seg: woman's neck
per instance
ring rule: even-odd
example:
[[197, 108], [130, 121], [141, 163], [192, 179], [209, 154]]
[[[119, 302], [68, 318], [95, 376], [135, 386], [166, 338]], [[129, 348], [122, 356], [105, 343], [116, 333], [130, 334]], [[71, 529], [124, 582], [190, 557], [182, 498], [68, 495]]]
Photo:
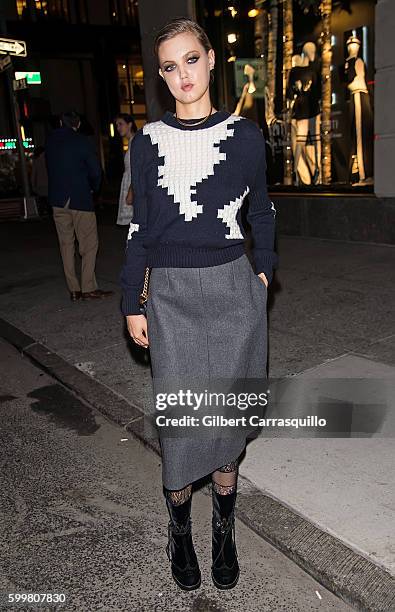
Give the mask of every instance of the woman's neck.
[[196, 119], [205, 117], [209, 115], [211, 108], [211, 113], [215, 112], [209, 97], [207, 96], [193, 103], [188, 104], [184, 104], [176, 101], [176, 116], [181, 119]]

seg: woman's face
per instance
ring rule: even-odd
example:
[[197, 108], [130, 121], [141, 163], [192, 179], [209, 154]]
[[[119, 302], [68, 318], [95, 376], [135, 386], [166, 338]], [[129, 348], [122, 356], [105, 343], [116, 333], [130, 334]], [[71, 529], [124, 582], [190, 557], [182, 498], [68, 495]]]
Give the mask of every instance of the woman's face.
[[166, 82], [173, 97], [179, 102], [185, 104], [193, 103], [201, 99], [208, 89], [210, 80], [210, 71], [214, 66], [215, 56], [212, 48], [207, 52], [197, 38], [193, 33], [183, 33], [161, 43], [158, 52], [159, 63], [160, 67], [159, 72]]
[[124, 119], [120, 118], [117, 118], [115, 122], [118, 133], [121, 137], [125, 137], [129, 136], [131, 132], [131, 128], [132, 124], [127, 123]]

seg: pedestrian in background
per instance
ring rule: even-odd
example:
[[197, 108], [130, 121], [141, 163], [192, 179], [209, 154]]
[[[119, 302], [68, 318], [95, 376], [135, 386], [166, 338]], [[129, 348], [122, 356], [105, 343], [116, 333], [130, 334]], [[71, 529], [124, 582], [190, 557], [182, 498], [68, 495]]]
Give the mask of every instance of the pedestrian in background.
[[131, 114], [121, 113], [115, 117], [115, 123], [118, 133], [122, 139], [127, 138], [128, 142], [128, 147], [124, 157], [124, 171], [121, 186], [119, 199], [118, 214], [116, 223], [119, 225], [129, 225], [133, 216], [133, 197], [131, 183], [131, 174], [130, 151], [131, 143], [137, 129], [134, 119]]
[[[212, 107], [209, 86], [216, 57], [206, 33], [197, 23], [184, 17], [171, 22], [157, 34], [155, 45], [160, 74], [175, 99], [175, 114], [166, 111], [161, 120], [146, 124], [135, 136], [131, 148], [134, 215], [129, 231], [125, 262], [121, 276], [123, 291], [122, 311], [126, 316], [129, 333], [135, 343], [150, 350], [155, 399], [162, 381], [185, 381], [184, 387], [195, 380], [224, 381], [232, 388], [234, 382], [251, 385], [258, 379], [260, 385], [267, 384], [267, 286], [271, 281], [277, 258], [274, 248], [275, 210], [267, 192], [265, 141], [260, 129], [250, 120]], [[238, 461], [252, 432], [248, 427], [212, 435], [191, 428], [186, 437], [176, 431], [168, 435], [158, 426], [162, 455], [162, 478], [169, 517], [167, 550], [174, 580], [184, 590], [197, 589], [201, 583], [201, 574], [192, 539], [191, 524], [192, 483], [211, 474], [212, 486], [212, 580], [218, 589], [232, 589], [239, 579], [239, 565], [234, 535]], [[245, 253], [245, 234], [241, 220], [241, 209], [248, 194], [249, 202], [247, 217], [253, 238], [254, 270]], [[139, 297], [148, 279], [147, 319], [142, 312]], [[190, 416], [192, 410], [180, 401], [176, 409]]]
[[40, 146], [35, 148], [32, 162], [31, 179], [32, 190], [35, 196], [37, 196], [37, 205], [40, 216], [48, 216], [50, 213], [50, 208], [48, 202], [48, 179], [44, 147]]
[[[109, 296], [114, 292], [98, 290], [95, 274], [96, 257], [98, 248], [97, 222], [91, 193], [100, 190], [102, 171], [96, 155], [87, 136], [79, 133], [80, 117], [74, 110], [61, 115], [61, 127], [53, 131], [49, 136], [45, 147], [48, 176], [48, 193], [58, 236], [65, 276], [72, 302], [82, 299], [96, 299]], [[76, 275], [75, 262], [75, 242], [77, 238], [81, 259], [81, 283]]]

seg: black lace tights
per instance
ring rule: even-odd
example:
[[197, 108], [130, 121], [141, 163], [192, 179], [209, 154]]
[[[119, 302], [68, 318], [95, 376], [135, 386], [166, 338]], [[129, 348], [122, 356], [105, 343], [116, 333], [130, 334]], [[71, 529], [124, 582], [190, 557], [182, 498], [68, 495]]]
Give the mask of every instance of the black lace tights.
[[[238, 465], [238, 458], [236, 460], [222, 466], [212, 473], [212, 484], [214, 491], [220, 495], [228, 495], [234, 493], [237, 487]], [[170, 490], [166, 489], [166, 495], [167, 497], [173, 505], [179, 505], [188, 500], [192, 493], [192, 484], [190, 484], [180, 490]]]
[[235, 460], [221, 467], [217, 470], [213, 472], [212, 477], [212, 484], [214, 491], [220, 495], [227, 495], [231, 494], [235, 492], [237, 487], [238, 465], [238, 459]]

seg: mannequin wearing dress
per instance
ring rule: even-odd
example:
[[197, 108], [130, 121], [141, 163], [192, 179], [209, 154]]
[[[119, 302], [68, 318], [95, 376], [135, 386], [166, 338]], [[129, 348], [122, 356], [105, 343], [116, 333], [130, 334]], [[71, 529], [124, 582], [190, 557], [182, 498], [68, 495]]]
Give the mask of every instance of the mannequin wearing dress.
[[358, 185], [370, 183], [373, 172], [372, 156], [373, 136], [373, 122], [369, 94], [365, 78], [365, 65], [363, 59], [358, 56], [361, 43], [355, 36], [351, 36], [347, 42], [347, 46], [348, 56], [345, 65], [345, 75], [348, 88], [351, 93], [350, 107], [352, 144], [350, 163], [350, 175], [357, 174], [359, 178], [359, 182], [353, 183]]
[[298, 178], [305, 184], [310, 184], [311, 180], [310, 172], [306, 160], [305, 156], [298, 145], [297, 139], [298, 129], [298, 121], [295, 117], [295, 112], [294, 107], [301, 95], [303, 85], [302, 81], [303, 65], [304, 61], [301, 55], [297, 54], [292, 57], [292, 67], [288, 78], [287, 97], [287, 105], [292, 114], [291, 125], [291, 143], [293, 156], [295, 164], [294, 168]]
[[[321, 89], [319, 65], [316, 59], [316, 45], [312, 42], [307, 42], [303, 47], [302, 55], [293, 56], [293, 67], [290, 72], [287, 91], [287, 97], [293, 108], [292, 113], [292, 138], [294, 157], [294, 163], [297, 184], [301, 181], [306, 184], [321, 183], [321, 139], [320, 134], [321, 122], [320, 107]], [[313, 144], [307, 145], [308, 134]]]

